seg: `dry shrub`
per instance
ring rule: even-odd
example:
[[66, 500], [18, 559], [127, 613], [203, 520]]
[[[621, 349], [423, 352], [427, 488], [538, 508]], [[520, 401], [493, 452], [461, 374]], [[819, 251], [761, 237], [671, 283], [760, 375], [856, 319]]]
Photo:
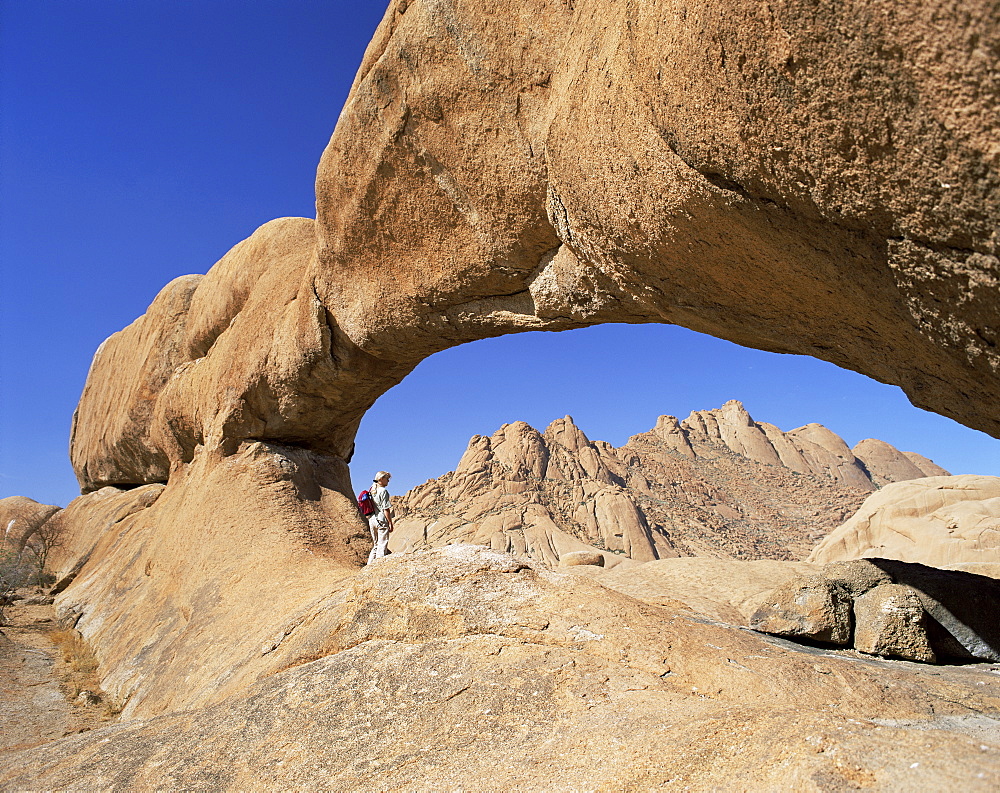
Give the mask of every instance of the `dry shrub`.
[[96, 673], [97, 667], [97, 660], [92, 651], [80, 634], [76, 630], [69, 628], [53, 630], [50, 635], [52, 641], [60, 650], [64, 660], [74, 672], [88, 675]]

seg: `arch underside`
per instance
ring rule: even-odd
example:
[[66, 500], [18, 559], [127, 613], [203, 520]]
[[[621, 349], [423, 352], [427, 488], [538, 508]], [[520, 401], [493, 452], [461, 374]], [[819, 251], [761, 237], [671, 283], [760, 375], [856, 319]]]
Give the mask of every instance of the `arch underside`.
[[[994, 167], [997, 87], [989, 78], [989, 61], [971, 56], [997, 39], [996, 8], [971, 2], [969, 14], [942, 22], [929, 12], [848, 3], [821, 21], [794, 5], [775, 12], [731, 1], [683, 13], [679, 3], [534, 2], [509, 7], [456, 3], [393, 3], [376, 34], [318, 170], [317, 219], [287, 218], [267, 223], [202, 276], [187, 276], [168, 284], [143, 317], [101, 345], [74, 420], [72, 458], [83, 490], [166, 481], [200, 452], [227, 457], [251, 441], [282, 445], [324, 457], [339, 491], [349, 490], [345, 465], [363, 412], [427, 355], [465, 341], [524, 330], [558, 330], [604, 322], [670, 322], [759, 349], [811, 355], [902, 387], [913, 403], [999, 436], [996, 337], [998, 177]], [[930, 67], [926, 31], [936, 36]]]
[[560, 330], [603, 322], [670, 322], [756, 348], [811, 355], [900, 386], [914, 403], [1000, 437], [997, 340], [998, 90], [990, 54], [1000, 51], [1000, 21], [995, 3], [973, 0], [951, 15], [930, 4], [847, 2], [836, 5], [673, 2], [395, 0], [375, 35], [317, 172], [317, 219], [283, 218], [263, 225], [202, 276], [184, 276], [167, 285], [145, 314], [98, 349], [74, 419], [70, 456], [85, 494], [64, 511], [72, 528], [60, 574], [71, 581], [59, 600], [102, 662], [104, 688], [134, 716], [219, 701], [262, 677], [328, 651], [331, 588], [363, 564], [371, 541], [352, 501], [347, 463], [362, 416], [375, 400], [434, 352], [475, 339], [527, 330]]

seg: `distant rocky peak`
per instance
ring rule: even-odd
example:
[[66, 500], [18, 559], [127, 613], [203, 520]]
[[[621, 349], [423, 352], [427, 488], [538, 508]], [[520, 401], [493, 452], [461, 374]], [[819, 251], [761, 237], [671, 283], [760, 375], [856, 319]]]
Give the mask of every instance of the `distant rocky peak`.
[[605, 459], [614, 449], [605, 444], [602, 448], [593, 443], [574, 423], [572, 417], [568, 415], [562, 419], [555, 420], [546, 429], [543, 436], [548, 445], [549, 457], [545, 478], [559, 480], [570, 480], [591, 479], [611, 484], [618, 484], [622, 479], [611, 472]]
[[571, 416], [567, 415], [563, 418], [552, 421], [543, 433], [545, 438], [551, 443], [557, 443], [573, 451], [589, 445], [590, 441], [586, 435], [574, 422]]
[[893, 446], [881, 440], [868, 438], [861, 441], [851, 450], [855, 457], [862, 462], [873, 482], [880, 485], [930, 476], [949, 475], [947, 471], [921, 455], [911, 452], [901, 452]]
[[853, 451], [840, 436], [818, 423], [810, 423], [787, 432], [767, 422], [756, 422], [740, 401], [733, 399], [715, 409], [694, 411], [682, 422], [673, 416], [661, 415], [650, 432], [629, 440], [652, 436], [670, 452], [684, 458], [711, 458], [725, 450], [766, 465], [779, 465], [799, 473], [827, 477], [842, 484], [864, 490], [872, 490], [886, 483], [928, 476], [948, 475], [947, 471], [918, 454], [900, 451], [884, 441], [870, 439], [860, 442]]
[[510, 424], [505, 424], [495, 432], [491, 439], [492, 451], [495, 460], [508, 468], [519, 477], [528, 477], [541, 478], [545, 476], [549, 453], [546, 441], [538, 431], [523, 421], [517, 421]]

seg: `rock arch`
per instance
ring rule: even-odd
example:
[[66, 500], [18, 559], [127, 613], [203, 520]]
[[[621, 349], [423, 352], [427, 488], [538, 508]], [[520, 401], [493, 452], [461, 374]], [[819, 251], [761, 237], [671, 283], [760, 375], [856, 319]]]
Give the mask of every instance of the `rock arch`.
[[992, 163], [998, 93], [986, 54], [1000, 30], [992, 3], [966, 3], [967, 13], [940, 20], [931, 10], [852, 3], [818, 12], [792, 3], [773, 11], [728, 1], [689, 8], [684, 4], [535, 1], [513, 3], [393, 2], [370, 47], [316, 177], [318, 218], [273, 220], [231, 251], [206, 276], [177, 279], [165, 288], [144, 317], [106, 342], [97, 355], [74, 424], [72, 458], [83, 488], [162, 481], [201, 446], [229, 453], [243, 440], [298, 445], [338, 460], [347, 456], [363, 410], [425, 356], [456, 343], [527, 329], [561, 329], [607, 321], [672, 322], [761, 349], [812, 355], [901, 386], [914, 403], [998, 435], [996, 351], [998, 176]]
[[[597, 0], [394, 0], [371, 44], [317, 172], [317, 219], [283, 218], [264, 225], [202, 276], [186, 276], [168, 284], [143, 316], [99, 348], [74, 418], [71, 457], [85, 495], [74, 504], [78, 540], [63, 562], [80, 573], [60, 599], [110, 671], [104, 686], [136, 714], [213, 701], [324, 647], [323, 612], [332, 581], [358, 567], [367, 551], [365, 528], [349, 503], [348, 459], [361, 417], [374, 400], [428, 355], [465, 341], [524, 330], [557, 330], [604, 322], [669, 322], [769, 351], [805, 353], [901, 386], [914, 403], [998, 436], [997, 223], [1000, 216], [995, 65], [1000, 42], [999, 10], [987, 0], [964, 0], [950, 12], [895, 0], [879, 2], [749, 4], [733, 0], [604, 3]], [[87, 530], [88, 502], [101, 495], [123, 518]], [[168, 482], [135, 510], [134, 485]], [[206, 652], [224, 640], [228, 654]]]

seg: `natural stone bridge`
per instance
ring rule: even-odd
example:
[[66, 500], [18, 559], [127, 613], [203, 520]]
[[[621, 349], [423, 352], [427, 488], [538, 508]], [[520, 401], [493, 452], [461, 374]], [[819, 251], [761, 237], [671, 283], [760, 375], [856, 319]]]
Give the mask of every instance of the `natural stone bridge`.
[[[309, 623], [333, 580], [356, 569], [367, 550], [367, 532], [350, 503], [348, 461], [363, 412], [426, 356], [462, 342], [523, 330], [557, 330], [611, 321], [674, 323], [760, 349], [811, 355], [902, 387], [914, 403], [1000, 436], [997, 334], [1000, 196], [997, 57], [1000, 27], [995, 3], [969, 0], [951, 10], [894, 0], [837, 3], [653, 2], [395, 0], [371, 44], [317, 172], [317, 219], [275, 219], [234, 248], [204, 276], [185, 276], [167, 285], [142, 318], [104, 342], [94, 361], [74, 422], [71, 457], [86, 496], [61, 514], [78, 538], [64, 565], [83, 569], [63, 600], [109, 671], [105, 686], [139, 713], [210, 702], [323, 647], [293, 626]], [[248, 604], [262, 602], [271, 611], [247, 628]], [[227, 654], [207, 652], [225, 639]]]
[[998, 91], [988, 2], [966, 3], [967, 15], [942, 18], [934, 7], [891, 2], [837, 4], [818, 16], [811, 2], [758, 6], [737, 2], [616, 3], [521, 0], [512, 3], [394, 2], [372, 43], [318, 171], [318, 220], [284, 219], [266, 224], [202, 277], [183, 277], [167, 286], [144, 317], [106, 342], [96, 358], [74, 425], [73, 461], [84, 489], [164, 481], [200, 447], [228, 455], [244, 440], [303, 447], [339, 462], [347, 458], [363, 411], [426, 356], [455, 344], [520, 330], [561, 329], [608, 321], [674, 323], [760, 349], [811, 355], [902, 387], [914, 403], [995, 435], [1000, 434], [997, 337]]

